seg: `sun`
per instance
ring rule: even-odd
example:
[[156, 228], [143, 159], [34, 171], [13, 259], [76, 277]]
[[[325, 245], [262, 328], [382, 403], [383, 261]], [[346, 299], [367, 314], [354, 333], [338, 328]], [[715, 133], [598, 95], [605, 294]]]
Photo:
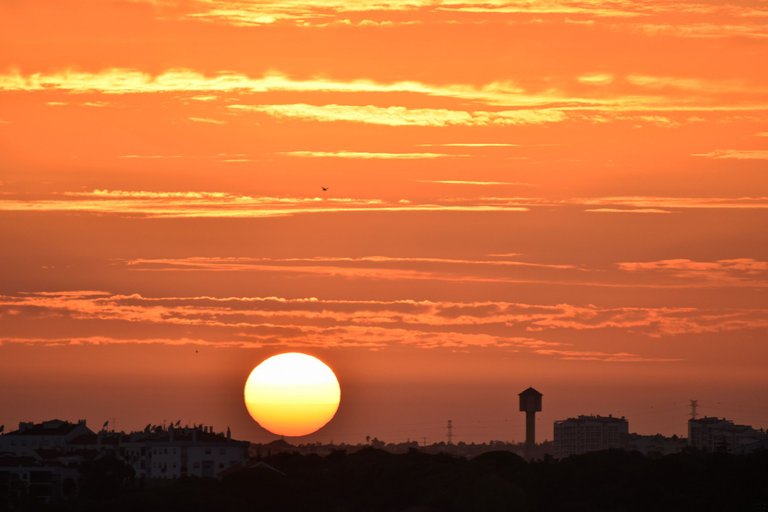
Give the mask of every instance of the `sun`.
[[292, 352], [271, 356], [253, 369], [245, 383], [244, 396], [246, 407], [252, 418], [268, 431], [282, 436], [304, 436], [319, 430], [333, 418], [339, 406], [340, 400], [340, 388], [338, 380], [330, 367], [315, 357], [301, 353]]

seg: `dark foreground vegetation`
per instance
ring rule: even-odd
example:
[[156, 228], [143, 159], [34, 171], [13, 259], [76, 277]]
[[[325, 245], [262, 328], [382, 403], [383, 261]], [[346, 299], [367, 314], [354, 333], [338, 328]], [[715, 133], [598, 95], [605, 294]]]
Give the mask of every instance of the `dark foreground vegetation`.
[[132, 470], [115, 460], [97, 461], [84, 468], [78, 494], [68, 502], [44, 507], [9, 502], [8, 496], [0, 507], [7, 510], [191, 512], [268, 511], [563, 511], [727, 511], [768, 512], [768, 451], [745, 455], [711, 454], [688, 452], [660, 457], [647, 457], [637, 453], [614, 451], [592, 453], [557, 461], [551, 459], [529, 463], [509, 452], [490, 452], [470, 460], [444, 455], [430, 455], [414, 451], [407, 454], [397, 455], [373, 449], [365, 449], [354, 454], [336, 453], [329, 456], [282, 454], [266, 458], [249, 468], [233, 472], [220, 479], [183, 479], [161, 485], [136, 482], [131, 478]]

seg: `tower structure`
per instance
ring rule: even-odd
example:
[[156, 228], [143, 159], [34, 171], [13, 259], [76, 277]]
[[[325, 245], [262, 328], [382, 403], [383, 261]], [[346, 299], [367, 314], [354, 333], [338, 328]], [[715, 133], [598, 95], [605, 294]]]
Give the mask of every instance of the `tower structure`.
[[692, 399], [689, 404], [691, 409], [690, 413], [690, 417], [692, 420], [696, 420], [698, 416], [697, 410], [698, 408], [698, 400], [694, 400]]
[[531, 457], [535, 443], [535, 413], [542, 411], [542, 393], [531, 387], [519, 393], [519, 410], [526, 413], [526, 442], [525, 446], [526, 456]]

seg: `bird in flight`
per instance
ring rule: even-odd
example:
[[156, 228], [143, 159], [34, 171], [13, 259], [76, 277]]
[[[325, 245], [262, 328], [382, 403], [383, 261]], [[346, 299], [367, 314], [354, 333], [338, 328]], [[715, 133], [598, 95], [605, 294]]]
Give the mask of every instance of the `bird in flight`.
[[321, 189], [324, 191], [328, 191], [328, 187], [325, 186], [321, 186]]

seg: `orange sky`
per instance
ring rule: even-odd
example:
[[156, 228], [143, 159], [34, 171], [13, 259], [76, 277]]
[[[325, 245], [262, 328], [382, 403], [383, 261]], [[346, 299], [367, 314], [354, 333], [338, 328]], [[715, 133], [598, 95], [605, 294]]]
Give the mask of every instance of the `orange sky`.
[[274, 438], [249, 420], [241, 389], [251, 368], [270, 354], [298, 350], [319, 356], [336, 370], [343, 390], [338, 418], [307, 440], [360, 442], [368, 435], [388, 440], [443, 440], [448, 418], [459, 441], [521, 440], [525, 433], [515, 394], [532, 384], [545, 394], [539, 429], [550, 438], [553, 420], [577, 414], [626, 414], [633, 432], [684, 434], [688, 399], [699, 399], [702, 413], [768, 426], [768, 346], [768, 9], [768, 2], [443, 0], [266, 1], [188, 0], [3, 0], [0, 14], [0, 423], [85, 416], [94, 427], [110, 417], [126, 430], [165, 420], [232, 426], [235, 437], [262, 441]]

